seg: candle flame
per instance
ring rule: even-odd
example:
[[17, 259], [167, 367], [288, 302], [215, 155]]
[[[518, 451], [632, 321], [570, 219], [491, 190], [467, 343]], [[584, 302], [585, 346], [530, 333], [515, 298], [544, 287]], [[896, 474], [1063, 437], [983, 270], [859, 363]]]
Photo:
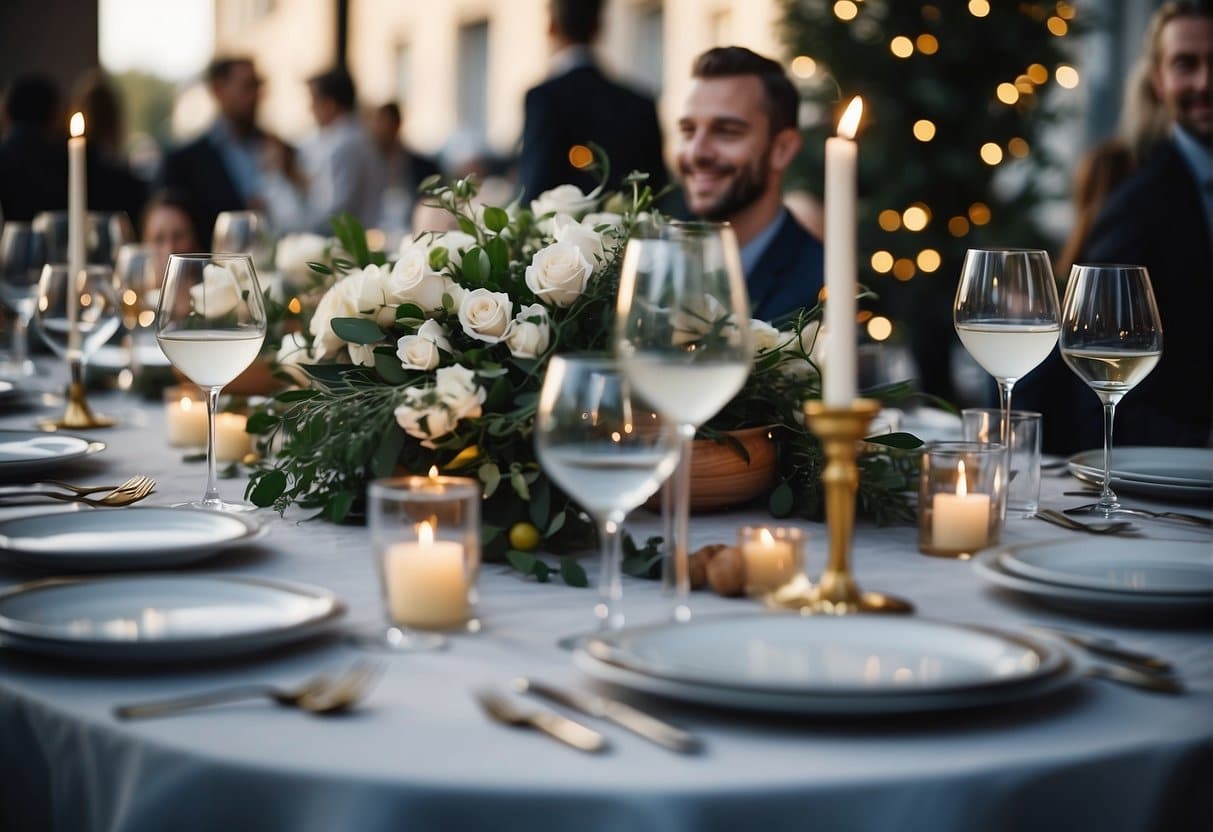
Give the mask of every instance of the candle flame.
[[958, 471], [957, 488], [956, 492], [958, 497], [965, 497], [967, 494], [967, 487], [965, 470], [965, 466], [963, 460], [958, 462]]
[[839, 136], [849, 139], [854, 139], [863, 112], [863, 104], [861, 96], [855, 96], [850, 102], [839, 121], [837, 131]]
[[759, 537], [762, 544], [768, 546], [773, 545], [774, 539], [770, 531], [763, 527], [759, 532]]
[[70, 135], [73, 137], [79, 137], [84, 135], [85, 127], [85, 122], [83, 113], [77, 112], [70, 118]]
[[429, 470], [428, 475], [430, 479], [437, 479], [439, 476], [439, 471], [437, 465], [432, 465]]
[[191, 410], [193, 405], [193, 401], [190, 397], [186, 396], [180, 400], [180, 405], [182, 410], [187, 412]]
[[416, 528], [419, 542], [421, 546], [427, 548], [432, 547], [434, 538], [434, 532], [433, 527], [429, 521], [423, 521], [416, 526]]

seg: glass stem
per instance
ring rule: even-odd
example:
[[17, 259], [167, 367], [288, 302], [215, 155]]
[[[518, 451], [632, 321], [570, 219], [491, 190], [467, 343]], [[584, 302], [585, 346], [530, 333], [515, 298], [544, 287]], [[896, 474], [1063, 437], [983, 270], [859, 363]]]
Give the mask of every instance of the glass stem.
[[[678, 476], [676, 468], [674, 473], [663, 483], [661, 490], [661, 506], [663, 529], [663, 544], [662, 589], [664, 595], [670, 595], [674, 593], [676, 586], [676, 577], [674, 567], [674, 547], [676, 539], [675, 528], [674, 499], [674, 488], [673, 481]], [[679, 465], [683, 464], [680, 458]]]
[[208, 471], [207, 488], [201, 503], [207, 506], [219, 507], [221, 500], [217, 485], [216, 446], [216, 415], [221, 387], [209, 387], [207, 392], [208, 443], [207, 450], [207, 463]]
[[622, 554], [620, 529], [623, 517], [613, 515], [599, 521], [598, 526], [601, 551], [600, 604], [596, 611], [600, 631], [611, 631], [621, 629], [624, 625], [624, 615], [621, 607], [622, 591]]
[[689, 513], [693, 443], [696, 430], [694, 425], [682, 424], [678, 427], [681, 454], [680, 463], [673, 475], [674, 483], [674, 539], [671, 551], [673, 556], [672, 570], [673, 574], [674, 602], [673, 617], [676, 622], [690, 621], [691, 612], [688, 604], [690, 589], [688, 544], [689, 540]]
[[1104, 401], [1104, 452], [1103, 456], [1104, 466], [1104, 472], [1101, 493], [1097, 509], [1109, 515], [1119, 507], [1117, 497], [1110, 487], [1110, 457], [1113, 440], [1113, 428], [1116, 403], [1112, 400]]
[[999, 499], [999, 511], [1000, 519], [1005, 522], [1007, 502], [1010, 483], [1010, 477], [1012, 433], [1011, 408], [1012, 393], [1015, 382], [1013, 379], [998, 379], [1001, 412], [1000, 440], [1004, 445], [1004, 456]]
[[13, 321], [13, 328], [11, 337], [12, 363], [19, 368], [24, 368], [25, 364], [28, 359], [27, 342], [27, 322], [23, 313], [19, 311], [14, 314]]

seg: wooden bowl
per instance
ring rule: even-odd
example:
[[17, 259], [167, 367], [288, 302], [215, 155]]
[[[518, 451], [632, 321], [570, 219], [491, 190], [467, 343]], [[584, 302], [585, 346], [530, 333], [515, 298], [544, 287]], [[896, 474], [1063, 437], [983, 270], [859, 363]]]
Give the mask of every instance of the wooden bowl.
[[[776, 474], [776, 447], [768, 426], [725, 432], [743, 446], [749, 456], [749, 462], [742, 458], [730, 443], [696, 439], [692, 453], [690, 509], [694, 512], [714, 511], [745, 503], [770, 492], [774, 485]], [[659, 492], [644, 505], [651, 510], [660, 511], [661, 501]]]

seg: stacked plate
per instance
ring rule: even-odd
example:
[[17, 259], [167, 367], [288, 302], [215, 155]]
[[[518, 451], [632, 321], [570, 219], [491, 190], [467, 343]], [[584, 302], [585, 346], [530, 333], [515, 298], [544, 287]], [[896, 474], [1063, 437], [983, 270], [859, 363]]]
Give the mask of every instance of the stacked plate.
[[344, 613], [344, 606], [327, 590], [277, 581], [225, 576], [136, 576], [74, 579], [47, 578], [0, 591], [0, 645], [39, 654], [96, 661], [165, 662], [220, 658], [260, 651], [324, 632]]
[[16, 430], [0, 430], [0, 482], [19, 481], [43, 474], [63, 465], [83, 459], [104, 449], [106, 444], [66, 434]]
[[1054, 606], [1090, 613], [1160, 619], [1198, 616], [1213, 610], [1213, 548], [1205, 541], [1151, 540], [1104, 538], [1095, 543], [1086, 539], [1009, 545], [985, 551], [975, 559], [975, 566], [982, 577], [991, 583]]
[[875, 716], [990, 706], [1040, 696], [1075, 682], [1079, 671], [1073, 658], [1060, 645], [982, 628], [911, 618], [881, 616], [817, 617], [773, 614], [696, 620], [690, 623], [634, 628], [589, 638], [575, 654], [575, 662], [584, 672], [600, 680], [647, 693], [700, 704], [801, 715]]
[[[1111, 462], [1111, 485], [1114, 490], [1153, 498], [1205, 502], [1213, 501], [1213, 448], [1151, 447], [1113, 447]], [[1101, 486], [1103, 477], [1103, 450], [1090, 450], [1075, 455], [1067, 461], [1070, 473], [1087, 483]]]

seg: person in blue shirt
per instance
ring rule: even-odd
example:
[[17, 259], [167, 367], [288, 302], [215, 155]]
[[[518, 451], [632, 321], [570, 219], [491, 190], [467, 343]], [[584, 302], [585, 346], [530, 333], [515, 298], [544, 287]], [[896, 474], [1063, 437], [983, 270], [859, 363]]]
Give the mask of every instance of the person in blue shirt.
[[773, 321], [816, 304], [823, 284], [823, 246], [797, 222], [782, 204], [782, 179], [801, 147], [802, 139], [797, 124], [799, 93], [778, 63], [740, 46], [714, 48], [697, 57], [693, 67], [694, 81], [678, 125], [677, 167], [688, 209], [703, 220], [730, 222], [737, 236], [754, 318]]

